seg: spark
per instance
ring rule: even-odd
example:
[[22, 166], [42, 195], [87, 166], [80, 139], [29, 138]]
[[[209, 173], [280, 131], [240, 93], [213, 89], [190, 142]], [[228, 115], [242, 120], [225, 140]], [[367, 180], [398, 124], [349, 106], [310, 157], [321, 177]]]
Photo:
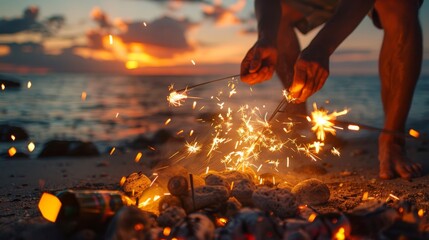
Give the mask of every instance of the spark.
[[195, 101], [194, 100], [192, 107], [192, 109], [195, 109], [196, 107], [197, 102]]
[[27, 84], [27, 88], [30, 89], [32, 85], [31, 81], [28, 81]]
[[4, 90], [6, 89], [4, 88], [6, 88], [4, 84], [1, 84], [1, 89]]
[[113, 45], [113, 37], [110, 33], [109, 35], [109, 44], [112, 45]]
[[170, 93], [168, 97], [167, 95], [167, 101], [169, 102], [170, 106], [176, 106], [174, 107], [181, 106], [185, 100], [185, 99], [189, 98], [188, 97], [186, 89], [185, 91], [178, 93], [180, 92], [172, 91]]
[[185, 146], [187, 147], [187, 150], [189, 154], [197, 153], [201, 150], [201, 146], [197, 144], [199, 143], [195, 141], [196, 142], [190, 143], [187, 142]]
[[15, 141], [16, 137], [13, 135], [11, 135], [12, 142], [13, 141]]
[[140, 160], [142, 156], [142, 153], [140, 152], [138, 152], [134, 160], [137, 164]]
[[192, 136], [194, 132], [194, 130], [191, 130], [189, 134], [189, 136]]
[[287, 159], [287, 163], [286, 165], [289, 169], [290, 164], [290, 160], [288, 156]]
[[191, 63], [195, 66], [196, 65], [195, 61], [191, 59]]
[[115, 116], [115, 118], [118, 118], [119, 114], [119, 112], [117, 112]]
[[315, 213], [311, 213], [309, 217], [308, 216], [308, 221], [311, 222], [312, 222], [316, 219], [317, 215]]
[[184, 132], [183, 128], [182, 130], [180, 130], [175, 134], [178, 135], [179, 135], [183, 133]]
[[87, 94], [84, 90], [81, 94], [81, 97], [82, 101], [85, 101], [87, 97]]
[[340, 156], [340, 154], [339, 150], [334, 147], [331, 149], [331, 153], [336, 156]]
[[348, 124], [348, 129], [354, 131], [359, 131], [360, 129], [361, 128], [357, 125], [354, 125], [350, 124], [349, 126]]
[[157, 179], [158, 179], [159, 175], [156, 173], [152, 174], [156, 176], [155, 177], [149, 186], [149, 187], [153, 187], [152, 186]]
[[145, 22], [143, 22], [143, 24], [146, 28], [147, 27], [147, 23]]
[[167, 125], [171, 122], [171, 118], [168, 118], [165, 122], [164, 124]]
[[9, 147], [8, 153], [10, 157], [12, 157], [17, 153], [17, 149], [15, 147], [11, 147], [10, 149]]
[[328, 132], [335, 136], [336, 132], [336, 131], [334, 127], [335, 126], [333, 122], [336, 118], [336, 117], [347, 114], [348, 110], [344, 110], [340, 112], [335, 112], [328, 114], [328, 111], [323, 109], [318, 109], [316, 103], [314, 103], [313, 106], [314, 110], [311, 114], [311, 118], [307, 116], [307, 120], [308, 120], [313, 123], [313, 127], [310, 129], [312, 130], [316, 133], [317, 139], [323, 142], [324, 141], [326, 136], [326, 132]]
[[415, 138], [419, 138], [420, 135], [419, 132], [413, 129], [410, 129], [409, 131], [409, 135]]
[[368, 192], [364, 192], [363, 196], [362, 197], [362, 201], [364, 201], [368, 200], [368, 195], [369, 193]]
[[208, 174], [209, 170], [209, 166], [207, 166], [205, 174]]
[[30, 152], [33, 152], [35, 148], [35, 144], [32, 142], [30, 142], [27, 147]]
[[418, 213], [418, 216], [422, 218], [424, 216], [425, 212], [423, 209], [419, 209], [417, 215]]
[[124, 176], [122, 176], [119, 183], [120, 186], [123, 186], [127, 178]]
[[109, 155], [114, 155], [112, 154], [114, 153], [116, 149], [117, 148], [113, 147], [110, 152]]

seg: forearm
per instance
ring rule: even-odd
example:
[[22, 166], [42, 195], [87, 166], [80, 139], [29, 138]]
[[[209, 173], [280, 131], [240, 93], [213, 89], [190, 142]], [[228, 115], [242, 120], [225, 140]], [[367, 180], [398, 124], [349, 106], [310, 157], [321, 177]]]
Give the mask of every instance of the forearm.
[[276, 45], [277, 39], [277, 34], [280, 23], [281, 15], [281, 0], [255, 0], [255, 12], [257, 20], [258, 28], [258, 39], [267, 42], [271, 44]]
[[309, 45], [307, 49], [313, 49], [316, 51], [326, 50], [325, 54], [331, 55], [335, 50], [355, 29], [360, 23], [369, 11], [374, 4], [374, 0], [342, 0], [339, 4], [335, 14], [333, 16], [325, 25], [316, 36]]

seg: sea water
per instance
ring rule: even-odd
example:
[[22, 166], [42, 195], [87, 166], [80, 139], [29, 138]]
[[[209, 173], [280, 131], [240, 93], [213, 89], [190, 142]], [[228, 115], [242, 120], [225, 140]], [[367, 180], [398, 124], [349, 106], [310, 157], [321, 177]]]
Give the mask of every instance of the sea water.
[[[49, 74], [37, 75], [17, 75], [22, 85], [20, 89], [10, 89], [0, 90], [0, 123], [23, 127], [29, 134], [31, 139], [23, 144], [33, 141], [40, 151], [41, 144], [53, 139], [74, 139], [93, 142], [102, 147], [122, 145], [141, 135], [149, 136], [161, 128], [166, 128], [174, 132], [183, 131], [188, 132], [196, 127], [199, 116], [203, 113], [214, 113], [225, 110], [229, 107], [236, 110], [245, 104], [258, 107], [262, 118], [270, 115], [282, 98], [282, 86], [277, 79], [252, 86], [243, 83], [236, 79], [230, 79], [198, 87], [189, 91], [189, 98], [179, 107], [169, 106], [167, 101], [168, 87], [173, 83], [175, 90], [216, 79], [223, 76], [140, 76], [81, 74]], [[310, 111], [314, 102], [320, 107], [324, 107], [330, 111], [348, 109], [350, 113], [338, 119], [342, 120], [382, 128], [384, 118], [382, 105], [380, 99], [380, 84], [377, 76], [330, 76], [323, 89], [310, 98], [307, 104]], [[429, 132], [429, 76], [421, 76], [415, 91], [413, 104], [409, 116], [407, 126], [425, 134]], [[17, 143], [1, 143], [0, 152]], [[347, 135], [359, 137], [366, 133], [361, 131]], [[237, 93], [230, 96], [233, 84]], [[167, 119], [172, 119], [169, 124], [165, 125]], [[26, 86], [31, 81], [31, 87]]]

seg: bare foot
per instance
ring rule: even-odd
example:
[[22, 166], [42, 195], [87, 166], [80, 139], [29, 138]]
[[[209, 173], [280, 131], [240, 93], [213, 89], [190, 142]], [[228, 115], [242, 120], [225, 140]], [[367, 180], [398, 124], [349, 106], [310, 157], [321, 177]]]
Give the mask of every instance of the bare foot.
[[422, 165], [413, 162], [406, 156], [405, 143], [404, 139], [401, 139], [390, 134], [381, 134], [379, 138], [379, 154], [378, 156], [380, 164], [380, 170], [379, 174], [381, 179], [390, 179], [394, 178], [398, 176], [404, 179], [409, 179], [421, 176], [422, 170]]

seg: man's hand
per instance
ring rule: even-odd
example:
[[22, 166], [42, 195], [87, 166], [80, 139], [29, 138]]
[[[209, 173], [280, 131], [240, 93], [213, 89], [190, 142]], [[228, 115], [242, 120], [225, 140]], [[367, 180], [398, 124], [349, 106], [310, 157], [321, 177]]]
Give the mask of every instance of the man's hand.
[[310, 51], [304, 50], [299, 57], [296, 62], [294, 68], [294, 75], [293, 82], [289, 90], [291, 97], [294, 98], [296, 103], [304, 102], [313, 94], [322, 88], [329, 74], [329, 56], [318, 53], [315, 54]]
[[272, 76], [275, 70], [275, 66], [277, 62], [277, 51], [276, 47], [269, 44], [266, 44], [261, 41], [257, 41], [252, 48], [248, 51], [241, 64], [241, 80], [249, 84], [254, 84], [262, 82], [271, 79]]

